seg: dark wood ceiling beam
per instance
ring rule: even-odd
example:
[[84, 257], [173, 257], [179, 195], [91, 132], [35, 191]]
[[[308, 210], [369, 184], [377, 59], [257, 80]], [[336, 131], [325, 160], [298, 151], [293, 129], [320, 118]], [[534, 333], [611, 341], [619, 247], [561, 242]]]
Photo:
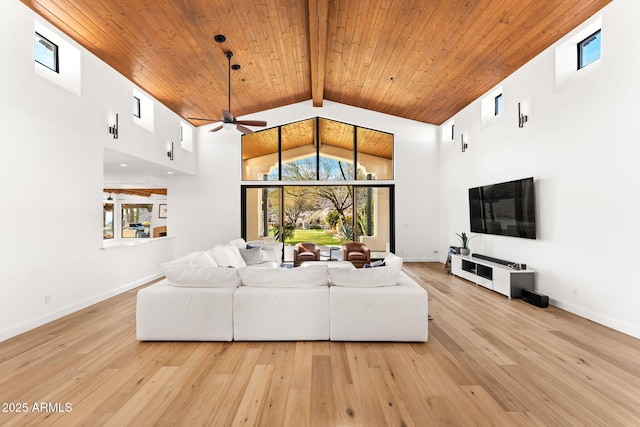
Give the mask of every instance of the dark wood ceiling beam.
[[325, 69], [327, 49], [328, 23], [328, 11], [329, 7], [328, 0], [309, 0], [309, 29], [311, 76], [312, 97], [313, 107], [322, 107], [323, 103], [325, 75]]
[[153, 194], [163, 195], [167, 195], [167, 188], [152, 188], [136, 189], [114, 188], [104, 188], [103, 192], [107, 193], [120, 194], [125, 194], [145, 197], [149, 197]]

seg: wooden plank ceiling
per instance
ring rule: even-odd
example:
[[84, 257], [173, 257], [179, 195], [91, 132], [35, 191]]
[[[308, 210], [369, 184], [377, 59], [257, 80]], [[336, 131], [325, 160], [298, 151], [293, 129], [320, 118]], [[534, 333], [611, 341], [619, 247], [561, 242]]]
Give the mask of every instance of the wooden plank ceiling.
[[[329, 100], [432, 124], [440, 124], [494, 86], [612, 0], [221, 0], [20, 0], [25, 4], [182, 117], [220, 117], [220, 109], [227, 109], [227, 49], [235, 52], [232, 61], [242, 68], [232, 72], [232, 112], [238, 116], [312, 99], [316, 107]], [[216, 43], [212, 38], [217, 34], [226, 35], [225, 43]]]

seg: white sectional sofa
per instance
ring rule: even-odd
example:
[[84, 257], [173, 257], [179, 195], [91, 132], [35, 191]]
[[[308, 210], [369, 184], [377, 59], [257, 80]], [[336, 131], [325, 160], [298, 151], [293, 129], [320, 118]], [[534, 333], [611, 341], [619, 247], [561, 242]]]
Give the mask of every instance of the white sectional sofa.
[[[162, 265], [166, 278], [155, 284], [140, 290], [137, 296], [137, 338], [142, 341], [281, 341], [304, 340], [367, 341], [396, 341], [423, 342], [428, 340], [428, 296], [426, 291], [402, 271], [402, 259], [392, 254], [386, 258], [384, 267], [356, 269], [349, 263], [337, 262], [311, 262], [295, 268], [281, 268], [279, 262], [269, 259], [270, 253], [259, 263], [255, 253], [251, 254], [254, 262], [247, 266], [249, 258], [242, 258], [241, 247], [247, 243], [237, 240], [216, 250], [196, 252]], [[273, 249], [262, 245], [264, 252]]]

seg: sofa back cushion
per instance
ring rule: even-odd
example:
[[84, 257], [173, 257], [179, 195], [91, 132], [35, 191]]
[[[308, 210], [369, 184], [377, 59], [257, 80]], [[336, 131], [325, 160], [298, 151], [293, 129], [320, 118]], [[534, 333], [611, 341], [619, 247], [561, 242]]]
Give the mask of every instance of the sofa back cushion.
[[386, 266], [397, 267], [401, 269], [403, 265], [403, 258], [392, 253], [389, 253], [384, 259], [384, 265]]
[[253, 287], [272, 287], [276, 288], [291, 287], [307, 287], [324, 286], [328, 285], [328, 269], [326, 265], [318, 265], [305, 268], [281, 268], [267, 269], [243, 268], [237, 269], [243, 285]]
[[195, 265], [204, 266], [217, 267], [218, 265], [213, 256], [210, 252], [200, 251], [195, 251], [183, 256], [163, 264], [164, 265]]
[[268, 262], [275, 262], [280, 263], [282, 262], [283, 246], [284, 246], [282, 242], [278, 242], [274, 243], [267, 243], [261, 247], [262, 251], [263, 261]]
[[162, 269], [168, 281], [172, 286], [181, 287], [196, 287], [200, 288], [205, 287], [209, 288], [230, 287], [236, 287], [240, 285], [240, 278], [238, 274], [238, 270], [234, 268], [205, 266], [189, 265], [163, 264]]
[[347, 269], [339, 268], [329, 269], [329, 276], [331, 284], [335, 286], [350, 287], [361, 287], [359, 288], [376, 287], [393, 286], [397, 285], [402, 267], [397, 265], [372, 268], [354, 269]]

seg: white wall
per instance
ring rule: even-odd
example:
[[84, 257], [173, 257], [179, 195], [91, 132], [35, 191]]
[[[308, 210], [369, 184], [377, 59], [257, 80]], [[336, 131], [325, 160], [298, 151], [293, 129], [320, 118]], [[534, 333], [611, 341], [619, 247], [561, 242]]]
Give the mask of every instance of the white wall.
[[[537, 272], [537, 289], [550, 296], [552, 304], [640, 338], [640, 285], [633, 268], [636, 263], [635, 245], [639, 241], [638, 218], [640, 172], [637, 163], [640, 158], [640, 145], [634, 124], [637, 119], [640, 94], [640, 51], [632, 46], [640, 37], [636, 19], [640, 14], [640, 3], [634, 0], [615, 0], [595, 17], [521, 68], [502, 83], [505, 113], [503, 118], [490, 126], [481, 126], [480, 98], [454, 116], [457, 137], [454, 142], [442, 141], [440, 149], [440, 187], [439, 210], [441, 251], [456, 243], [454, 232], [469, 231], [467, 188], [531, 176], [536, 179], [538, 239], [534, 241], [509, 237], [481, 235], [470, 242], [471, 251], [526, 264]], [[602, 58], [594, 73], [556, 90], [554, 74], [555, 51], [594, 19], [602, 19]], [[522, 102], [530, 119], [523, 130], [517, 127], [517, 102]], [[461, 153], [459, 132], [465, 133], [469, 149]]]
[[[394, 142], [396, 209], [396, 252], [408, 260], [417, 261], [437, 260], [438, 238], [437, 190], [438, 186], [437, 143], [438, 127], [327, 101], [322, 108], [314, 108], [310, 100], [300, 103], [255, 114], [242, 118], [267, 120], [269, 127], [318, 116], [392, 133], [395, 137]], [[214, 125], [198, 128], [198, 175], [194, 177], [178, 177], [173, 179], [168, 190], [171, 204], [171, 214], [168, 227], [176, 233], [176, 256], [197, 249], [204, 249], [240, 236], [241, 230], [240, 212], [241, 160], [241, 133], [222, 130], [214, 133], [208, 132]]]
[[[135, 126], [130, 118], [133, 84], [51, 27], [19, 1], [2, 2], [0, 17], [0, 48], [4, 57], [0, 72], [0, 126], [2, 130], [2, 155], [0, 159], [0, 242], [1, 277], [0, 282], [0, 341], [157, 277], [160, 272], [158, 263], [172, 258], [172, 239], [165, 239], [139, 246], [104, 250], [102, 245], [103, 147], [107, 145], [159, 163], [166, 162], [166, 141], [171, 138], [179, 139], [180, 118], [156, 102], [156, 128], [154, 134]], [[33, 36], [36, 20], [80, 51], [82, 70], [79, 91], [71, 92], [34, 73]], [[114, 141], [106, 131], [115, 112], [120, 112], [121, 138]], [[174, 169], [188, 173], [195, 169], [195, 158], [190, 161], [185, 157], [182, 164], [172, 164]], [[51, 296], [50, 302], [45, 304], [45, 296]]]

